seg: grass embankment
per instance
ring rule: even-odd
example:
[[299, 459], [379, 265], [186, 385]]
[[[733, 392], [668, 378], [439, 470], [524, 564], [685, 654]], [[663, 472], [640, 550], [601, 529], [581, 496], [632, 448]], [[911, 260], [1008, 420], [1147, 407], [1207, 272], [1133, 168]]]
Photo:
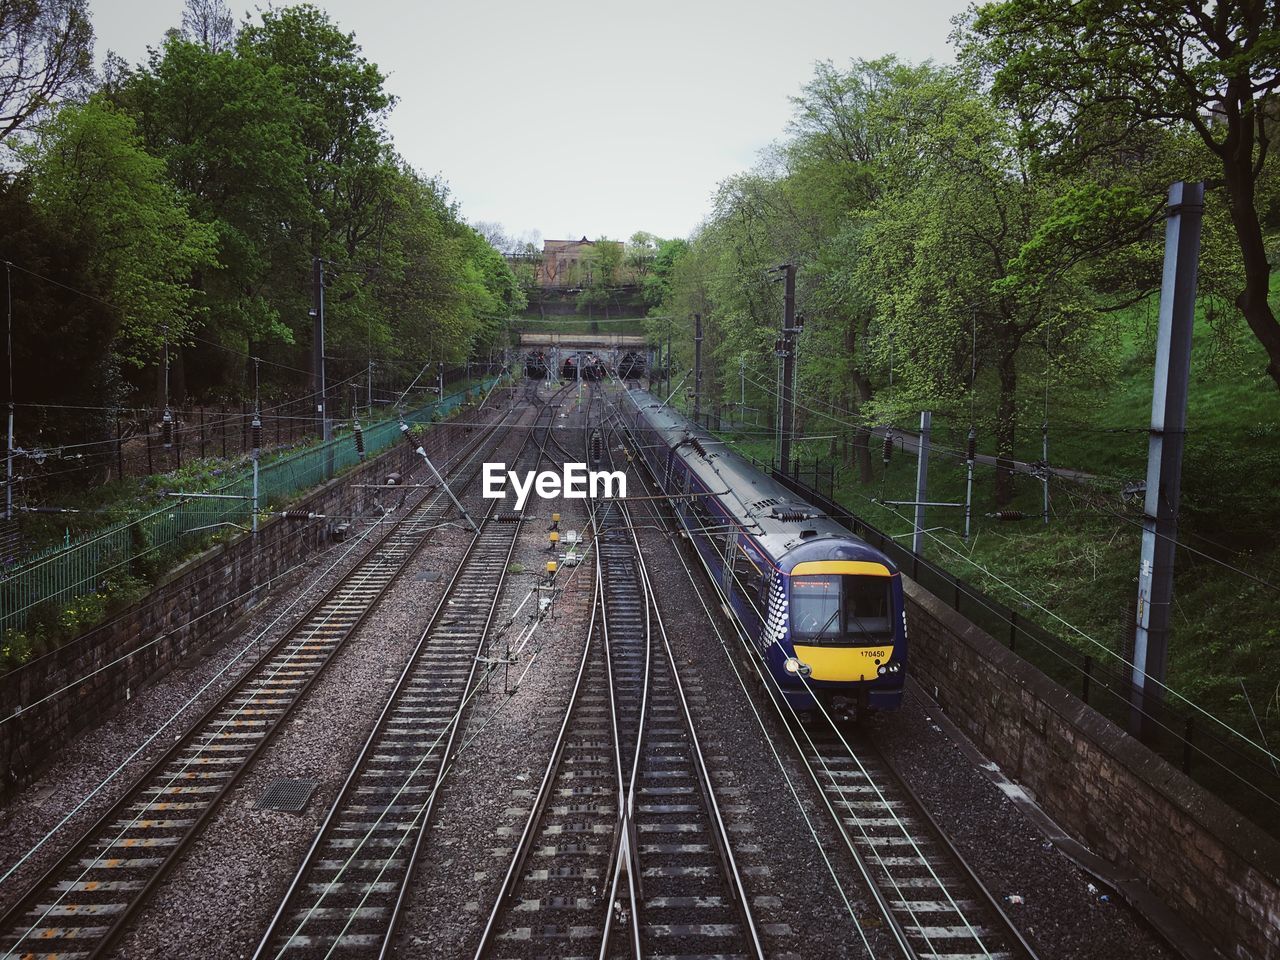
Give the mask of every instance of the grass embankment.
[[[1280, 748], [1280, 592], [1267, 584], [1280, 584], [1280, 392], [1265, 374], [1265, 355], [1243, 326], [1227, 341], [1200, 319], [1195, 332], [1179, 527], [1168, 685], [1180, 695], [1255, 741]], [[1049, 413], [1050, 463], [1094, 474], [1088, 482], [1051, 481], [1050, 524], [1041, 523], [1042, 484], [1033, 477], [1019, 476], [1012, 508], [1024, 511], [1029, 519], [1005, 523], [985, 515], [994, 513], [994, 467], [979, 464], [975, 472], [973, 536], [962, 539], [963, 510], [936, 507], [927, 511], [925, 527], [944, 527], [925, 539], [924, 555], [1100, 661], [1126, 655], [1131, 648], [1141, 541], [1142, 499], [1122, 496], [1125, 484], [1145, 479], [1152, 386], [1154, 311], [1143, 305], [1124, 318], [1114, 348], [1119, 353], [1117, 374], [1106, 387], [1085, 391], [1051, 390]], [[889, 508], [872, 500], [915, 500], [916, 455], [898, 450], [885, 470], [877, 442], [873, 450], [874, 481], [864, 485], [846, 464], [837, 469], [837, 499], [908, 546], [913, 526], [910, 507]], [[965, 490], [964, 450], [969, 426], [968, 410], [949, 415], [934, 414], [928, 500], [963, 503]], [[1019, 430], [1019, 459], [1041, 460], [1042, 395], [1029, 385]], [[739, 433], [740, 448], [768, 462], [774, 452], [771, 440]], [[800, 430], [813, 437], [832, 433], [832, 423], [811, 414]], [[829, 452], [826, 442], [797, 443], [804, 465]], [[994, 453], [990, 429], [979, 423], [979, 453]], [[1212, 779], [1211, 765], [1201, 759], [1199, 774]], [[1215, 725], [1199, 716], [1200, 730]], [[978, 412], [995, 406], [978, 400]], [[899, 426], [915, 431], [919, 422]]]

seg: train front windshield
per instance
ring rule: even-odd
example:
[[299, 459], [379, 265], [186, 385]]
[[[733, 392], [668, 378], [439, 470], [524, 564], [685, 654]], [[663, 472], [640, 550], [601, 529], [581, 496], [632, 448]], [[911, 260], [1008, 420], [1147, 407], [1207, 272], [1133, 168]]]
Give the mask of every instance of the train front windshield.
[[790, 606], [793, 641], [818, 645], [827, 644], [881, 642], [892, 639], [890, 577], [846, 574], [793, 576], [790, 580], [791, 597]]

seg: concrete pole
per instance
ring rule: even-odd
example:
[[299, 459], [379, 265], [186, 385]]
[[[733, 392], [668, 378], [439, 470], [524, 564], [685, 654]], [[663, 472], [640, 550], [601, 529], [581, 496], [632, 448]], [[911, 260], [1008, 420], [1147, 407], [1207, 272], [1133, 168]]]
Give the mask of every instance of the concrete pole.
[[1132, 681], [1130, 732], [1146, 737], [1152, 736], [1166, 672], [1180, 488], [1199, 253], [1205, 185], [1178, 181], [1170, 187], [1166, 228], [1166, 245], [1159, 314], [1138, 594]]
[[927, 499], [927, 481], [931, 426], [931, 411], [921, 411], [916, 486], [913, 551], [918, 556], [922, 554], [924, 541], [925, 515], [925, 503]]

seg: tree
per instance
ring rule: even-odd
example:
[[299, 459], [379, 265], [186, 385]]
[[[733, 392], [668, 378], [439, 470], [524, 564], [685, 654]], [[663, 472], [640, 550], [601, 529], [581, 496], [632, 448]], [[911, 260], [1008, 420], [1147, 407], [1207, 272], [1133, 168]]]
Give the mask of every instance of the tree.
[[38, 129], [35, 140], [23, 150], [35, 211], [68, 246], [83, 252], [86, 274], [103, 300], [115, 305], [110, 350], [120, 362], [138, 368], [154, 360], [167, 334], [170, 342], [181, 342], [191, 327], [198, 299], [188, 282], [193, 272], [214, 263], [215, 239], [213, 230], [190, 217], [182, 198], [166, 178], [163, 162], [145, 153], [131, 119], [97, 96], [81, 106], [66, 106]]
[[[603, 307], [606, 320], [608, 316], [610, 299], [617, 284], [624, 257], [623, 243], [600, 237], [585, 251], [575, 270], [574, 282], [582, 288], [577, 299], [577, 308], [591, 315], [594, 309]], [[598, 327], [593, 318], [591, 330], [596, 331]]]
[[907, 179], [883, 197], [867, 215], [858, 258], [858, 286], [876, 310], [874, 352], [880, 364], [894, 363], [894, 394], [879, 401], [879, 409], [897, 417], [922, 409], [954, 408], [975, 389], [970, 369], [991, 373], [996, 396], [994, 425], [998, 464], [995, 493], [997, 503], [1006, 504], [1012, 496], [1012, 459], [1019, 421], [1018, 386], [1032, 352], [1038, 377], [1052, 363], [1060, 380], [1098, 378], [1107, 361], [1098, 337], [1091, 335], [1106, 313], [1082, 278], [1080, 265], [1046, 250], [1043, 231], [1055, 232], [1064, 184], [1046, 175], [1031, 175], [1028, 152], [1019, 146], [1013, 124], [979, 95], [967, 91], [960, 77], [943, 80], [955, 89], [946, 112], [914, 138], [911, 153], [920, 159]]
[[87, 0], [3, 0], [0, 4], [0, 141], [9, 136], [63, 95], [78, 93], [92, 76], [93, 32], [87, 9]]
[[1069, 4], [1051, 0], [1004, 0], [977, 8], [961, 32], [969, 58], [994, 70], [994, 94], [1017, 109], [1035, 146], [1045, 152], [1058, 151], [1068, 165], [1078, 156], [1076, 131], [1111, 129], [1121, 142], [1144, 122], [1193, 131], [1217, 160], [1238, 245], [1243, 281], [1235, 302], [1269, 357], [1268, 373], [1280, 388], [1280, 327], [1268, 301], [1270, 269], [1259, 211], [1259, 184], [1267, 165], [1275, 123], [1275, 95], [1280, 89], [1280, 7], [1276, 0], [1222, 0], [1210, 7], [1164, 0], [1083, 0]]
[[[306, 243], [314, 214], [303, 186], [304, 147], [298, 135], [299, 104], [281, 81], [278, 69], [226, 49], [217, 52], [184, 37], [170, 37], [159, 51], [153, 48], [148, 65], [129, 74], [119, 85], [113, 99], [134, 116], [148, 152], [164, 161], [171, 180], [187, 196], [193, 215], [212, 228], [218, 239], [218, 263], [191, 276], [192, 286], [204, 293], [210, 338], [241, 349], [271, 341], [290, 342], [293, 338], [280, 310], [289, 305], [295, 315], [305, 315], [304, 298], [296, 280], [308, 268]], [[208, 347], [196, 351], [202, 370], [240, 379], [243, 369], [229, 368], [226, 351], [210, 354]]]
[[230, 49], [235, 39], [234, 18], [225, 0], [187, 0], [182, 16], [182, 30], [185, 37], [214, 54]]
[[382, 121], [395, 100], [384, 89], [385, 77], [376, 65], [364, 58], [353, 34], [342, 32], [323, 11], [309, 4], [262, 12], [262, 24], [245, 26], [236, 41], [244, 56], [257, 57], [278, 68], [283, 81], [300, 104], [299, 123], [306, 156], [303, 174], [313, 207], [322, 218], [313, 238], [314, 252], [324, 254], [329, 243], [335, 243], [334, 253], [349, 255], [377, 230], [394, 179], [389, 173], [394, 166]]

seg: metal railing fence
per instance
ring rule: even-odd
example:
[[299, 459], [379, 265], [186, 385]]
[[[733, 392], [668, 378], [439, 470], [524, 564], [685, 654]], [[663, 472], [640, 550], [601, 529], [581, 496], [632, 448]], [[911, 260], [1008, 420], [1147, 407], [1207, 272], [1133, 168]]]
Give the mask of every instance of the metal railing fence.
[[[99, 592], [129, 577], [150, 581], [166, 565], [203, 547], [214, 534], [229, 529], [248, 529], [252, 521], [253, 466], [246, 464], [232, 479], [208, 493], [216, 496], [176, 497], [155, 510], [85, 534], [66, 543], [42, 551], [8, 568], [0, 582], [0, 637], [27, 626], [35, 610], [43, 608], [54, 617], [78, 598]], [[301, 492], [316, 487], [360, 461], [350, 433], [259, 466], [259, 513], [278, 507]], [[475, 395], [492, 389], [502, 377], [488, 376], [470, 388], [433, 401], [404, 414], [410, 424], [431, 422], [447, 415]], [[398, 419], [391, 418], [363, 428], [366, 455], [373, 457], [394, 443], [400, 435]]]

